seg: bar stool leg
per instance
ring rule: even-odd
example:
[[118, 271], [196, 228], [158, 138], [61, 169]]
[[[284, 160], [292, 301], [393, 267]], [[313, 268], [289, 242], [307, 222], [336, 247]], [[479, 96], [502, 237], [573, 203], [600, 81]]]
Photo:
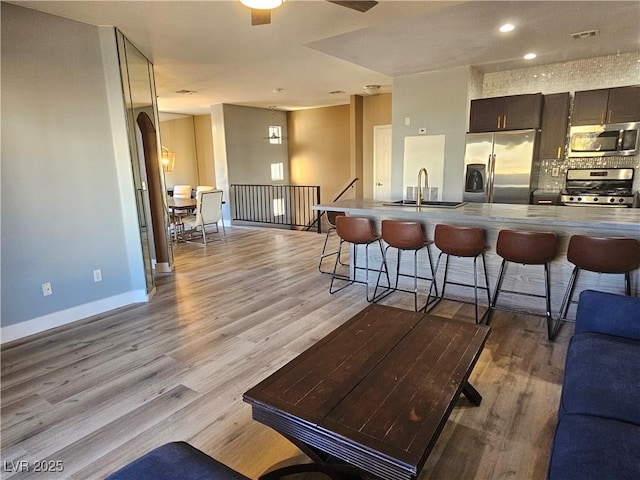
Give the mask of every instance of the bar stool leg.
[[[381, 240], [376, 240], [379, 246], [382, 257], [381, 265], [378, 271], [378, 277], [372, 298], [369, 295], [369, 254], [368, 249], [372, 242], [365, 245], [365, 275], [366, 293], [366, 297], [368, 302], [373, 302], [376, 298], [376, 293], [381, 275], [383, 270], [387, 278], [387, 287], [384, 288], [390, 289], [390, 278], [388, 272], [385, 256], [385, 252], [380, 241]], [[354, 279], [356, 274], [356, 259], [354, 259]], [[356, 255], [355, 250], [355, 244], [354, 247], [354, 255]]]
[[[321, 273], [325, 273], [322, 269], [322, 265], [323, 259], [327, 256], [333, 255], [331, 254], [325, 255], [327, 245], [331, 231], [336, 229], [334, 227], [330, 227], [327, 232], [325, 238], [322, 251], [320, 257], [319, 266], [318, 264], [318, 269]], [[336, 252], [332, 254], [337, 254], [337, 252]]]
[[436, 277], [436, 270], [434, 270], [434, 268], [431, 250], [431, 246], [427, 244], [427, 251], [429, 263], [431, 274], [432, 279], [432, 283], [430, 287], [430, 292], [432, 287], [434, 288], [436, 297], [438, 296], [438, 291]]
[[[331, 232], [336, 230], [335, 227], [330, 227], [327, 232], [324, 242], [322, 251], [320, 257], [318, 268], [319, 272], [325, 274], [331, 274], [331, 271], [326, 271], [322, 269], [322, 265], [325, 258], [338, 254], [337, 251], [326, 253], [326, 250]], [[340, 261], [340, 265], [346, 266], [348, 265], [341, 262]], [[223, 223], [223, 231], [224, 229], [224, 221]]]
[[576, 265], [572, 272], [567, 289], [565, 293], [562, 304], [560, 308], [560, 315], [559, 320], [565, 320], [573, 297], [574, 292], [580, 269]]
[[[390, 280], [388, 276], [388, 265], [386, 259], [388, 250], [391, 246], [387, 246], [383, 251], [381, 245], [382, 257], [382, 268], [379, 270], [373, 297], [375, 302], [383, 298], [393, 291], [390, 286]], [[380, 281], [382, 274], [383, 269], [387, 274], [388, 283], [389, 287], [385, 288], [387, 289], [378, 296], [377, 292], [380, 285]], [[396, 288], [397, 286], [397, 276], [396, 278]]]
[[487, 273], [486, 266], [486, 262], [483, 254], [481, 254], [483, 264], [483, 268], [485, 279], [488, 303], [487, 302], [488, 307], [486, 312], [483, 314], [482, 318], [479, 318], [478, 313], [478, 296], [477, 292], [478, 288], [477, 281], [477, 262], [478, 256], [474, 257], [474, 300], [475, 320], [476, 324], [481, 323], [488, 315], [491, 310], [491, 300], [489, 290]]
[[417, 313], [418, 309], [418, 278], [417, 257], [418, 251], [417, 249], [414, 253], [414, 309]]
[[[425, 305], [422, 310], [423, 312], [427, 313], [429, 309], [430, 304], [432, 308], [439, 302], [442, 296], [444, 296], [444, 291], [446, 287], [446, 266], [445, 269], [445, 276], [443, 280], [442, 291], [441, 296], [438, 296], [436, 286], [436, 294], [432, 295], [435, 283], [435, 276], [438, 272], [441, 259], [445, 252], [441, 252], [438, 256], [434, 272], [432, 276], [434, 280], [431, 285], [429, 289], [427, 297], [427, 301]], [[433, 302], [431, 300], [431, 296], [435, 296]]]
[[[376, 290], [374, 291], [373, 302], [381, 300], [393, 292], [398, 290], [399, 280], [399, 276], [410, 276], [400, 272], [402, 249], [397, 248], [396, 261], [396, 275], [394, 285], [392, 288], [390, 281], [388, 265], [387, 261], [388, 251], [391, 245], [387, 245], [383, 252], [383, 268], [379, 271], [378, 278], [376, 285]], [[418, 252], [422, 249], [414, 249], [413, 279], [414, 285], [412, 291], [408, 290], [402, 290], [414, 294], [414, 307], [415, 311], [425, 311], [425, 308], [428, 304], [429, 294], [424, 307], [418, 309], [418, 294], [419, 290], [418, 283], [418, 278], [426, 279], [422, 277], [418, 277]], [[429, 267], [431, 274], [431, 279], [432, 283], [429, 292], [435, 287], [436, 297], [438, 293], [437, 286], [434, 281], [435, 277], [432, 256], [429, 245], [425, 245], [427, 251], [429, 262]], [[383, 270], [387, 276], [388, 286], [381, 286], [386, 289], [378, 295], [377, 291], [380, 286], [380, 281]]]
[[486, 262], [486, 258], [484, 253], [481, 254], [482, 259], [484, 276], [485, 280], [486, 293], [487, 297], [487, 305], [489, 306], [491, 301], [490, 294], [489, 284], [488, 279]]
[[503, 281], [506, 270], [507, 261], [503, 258], [501, 265], [498, 276], [494, 293], [493, 298], [490, 303], [490, 307], [489, 312], [487, 315], [486, 324], [489, 325], [492, 319], [493, 314], [495, 310], [495, 308], [499, 294]]
[[562, 324], [558, 320], [554, 326], [554, 320], [551, 313], [550, 286], [550, 280], [549, 263], [544, 263], [545, 285], [546, 309], [546, 315], [548, 334], [548, 340], [554, 340], [559, 332], [560, 328]]
[[[340, 278], [336, 274], [338, 263], [342, 264], [341, 259], [342, 249], [344, 241], [341, 238], [339, 245], [333, 270], [331, 279], [329, 292], [332, 294], [336, 293], [348, 286], [353, 284], [355, 279], [355, 272], [353, 279], [347, 280], [348, 283], [339, 288], [335, 290], [333, 288], [335, 278]], [[354, 257], [356, 252], [354, 244]], [[355, 265], [355, 257], [354, 259], [354, 267]], [[347, 279], [341, 278], [345, 280]]]
[[631, 281], [630, 272], [625, 272], [625, 292], [627, 296], [631, 296]]

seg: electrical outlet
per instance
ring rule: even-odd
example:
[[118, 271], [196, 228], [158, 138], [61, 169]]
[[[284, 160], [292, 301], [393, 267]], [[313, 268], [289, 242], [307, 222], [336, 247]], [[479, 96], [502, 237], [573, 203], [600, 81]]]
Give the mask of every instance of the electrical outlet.
[[97, 269], [93, 270], [93, 276], [94, 282], [98, 282], [102, 281], [102, 276], [101, 269]]
[[559, 175], [559, 167], [553, 167], [552, 170], [551, 176], [554, 177], [558, 177]]
[[42, 283], [42, 290], [43, 296], [47, 296], [52, 295], [53, 291], [52, 290], [52, 286], [50, 282], [45, 282], [47, 283]]

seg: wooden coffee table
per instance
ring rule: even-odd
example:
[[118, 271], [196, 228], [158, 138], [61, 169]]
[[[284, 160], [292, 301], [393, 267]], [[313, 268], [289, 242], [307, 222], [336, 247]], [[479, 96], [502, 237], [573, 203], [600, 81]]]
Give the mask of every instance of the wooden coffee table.
[[251, 405], [254, 419], [273, 428], [291, 441], [312, 459], [314, 463], [286, 467], [263, 475], [262, 479], [271, 479], [302, 471], [321, 471], [333, 478], [340, 478], [342, 474], [370, 474], [386, 479], [415, 479], [421, 470], [461, 393], [477, 406], [483, 398], [467, 381], [489, 334], [490, 327], [372, 304], [280, 369], [244, 394], [244, 400]]

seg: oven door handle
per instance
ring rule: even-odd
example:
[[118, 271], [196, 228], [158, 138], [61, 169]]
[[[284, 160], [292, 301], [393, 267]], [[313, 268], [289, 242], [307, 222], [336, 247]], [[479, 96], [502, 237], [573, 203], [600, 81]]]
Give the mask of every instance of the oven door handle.
[[624, 204], [596, 204], [576, 203], [562, 203], [562, 206], [579, 207], [601, 207], [608, 208], [630, 208], [631, 206], [632, 205]]

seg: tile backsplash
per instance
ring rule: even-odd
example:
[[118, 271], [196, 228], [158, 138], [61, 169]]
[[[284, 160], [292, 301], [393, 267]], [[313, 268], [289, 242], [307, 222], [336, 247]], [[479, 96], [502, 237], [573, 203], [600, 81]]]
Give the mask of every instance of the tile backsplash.
[[492, 73], [485, 73], [483, 77], [481, 98], [483, 98], [540, 92], [544, 94], [567, 92], [632, 85], [640, 83], [640, 51], [619, 54], [524, 68]]
[[635, 168], [633, 187], [633, 191], [640, 191], [640, 156], [627, 157], [617, 156], [611, 157], [601, 157], [569, 158], [565, 160], [542, 160], [540, 163], [540, 172], [538, 184], [538, 188], [541, 190], [557, 192], [564, 188], [565, 178], [567, 169], [578, 168]]
[[[492, 73], [485, 73], [482, 77], [482, 87], [481, 92], [474, 91], [475, 98], [484, 98], [540, 92], [546, 94], [568, 92], [572, 94], [576, 91], [615, 87], [640, 84], [640, 51], [599, 57]], [[572, 168], [635, 168], [633, 190], [640, 191], [640, 156], [626, 157], [611, 157], [573, 158], [541, 161], [538, 182], [538, 189], [550, 191], [559, 191], [564, 187], [566, 170]]]

